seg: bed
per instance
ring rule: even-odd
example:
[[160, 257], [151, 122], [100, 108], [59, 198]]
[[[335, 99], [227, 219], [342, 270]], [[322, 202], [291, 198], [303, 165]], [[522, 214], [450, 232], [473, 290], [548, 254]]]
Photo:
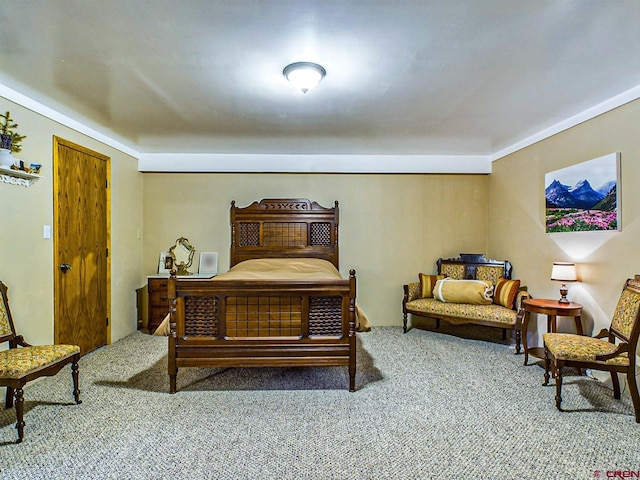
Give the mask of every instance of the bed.
[[230, 212], [231, 231], [230, 270], [210, 280], [177, 278], [173, 272], [169, 280], [168, 294], [170, 305], [168, 353], [168, 369], [171, 393], [176, 393], [177, 371], [184, 367], [249, 367], [348, 366], [348, 391], [355, 391], [356, 355], [356, 276], [353, 268], [345, 280], [338, 271], [338, 202], [330, 209], [305, 199], [264, 199], [241, 209], [232, 202]]

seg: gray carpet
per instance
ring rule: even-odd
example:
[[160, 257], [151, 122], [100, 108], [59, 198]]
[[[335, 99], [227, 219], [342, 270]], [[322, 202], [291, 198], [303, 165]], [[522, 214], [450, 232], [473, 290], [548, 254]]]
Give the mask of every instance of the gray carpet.
[[178, 394], [169, 395], [166, 368], [166, 338], [136, 333], [82, 358], [80, 366], [82, 405], [72, 404], [70, 371], [67, 367], [55, 377], [36, 382], [25, 389], [25, 441], [16, 446], [15, 413], [0, 408], [0, 478], [5, 479], [388, 479], [586, 479], [608, 470], [639, 470], [640, 425], [634, 422], [630, 400], [614, 401], [608, 388], [587, 377], [567, 376], [563, 394], [566, 413], [555, 410], [553, 386], [542, 388], [542, 369], [537, 365], [525, 367], [507, 344], [415, 329], [404, 335], [398, 327], [377, 328], [358, 336], [357, 393], [348, 393], [346, 368], [182, 369], [178, 375]]

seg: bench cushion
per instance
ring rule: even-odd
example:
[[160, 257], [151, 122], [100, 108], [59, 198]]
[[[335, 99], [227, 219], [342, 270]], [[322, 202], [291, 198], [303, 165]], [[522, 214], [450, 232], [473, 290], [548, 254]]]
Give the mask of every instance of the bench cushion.
[[488, 305], [477, 305], [461, 303], [444, 303], [432, 298], [424, 298], [410, 301], [405, 304], [408, 311], [417, 313], [428, 317], [429, 313], [441, 316], [451, 317], [449, 320], [457, 318], [461, 320], [494, 322], [495, 323], [503, 323], [509, 325], [516, 325], [517, 312], [502, 306], [494, 304]]
[[[556, 359], [565, 360], [596, 361], [596, 355], [606, 355], [610, 354], [616, 350], [617, 345], [602, 339], [573, 334], [557, 333], [544, 333], [543, 338], [544, 344]], [[629, 366], [629, 355], [625, 352], [621, 354], [603, 362], [607, 364]]]

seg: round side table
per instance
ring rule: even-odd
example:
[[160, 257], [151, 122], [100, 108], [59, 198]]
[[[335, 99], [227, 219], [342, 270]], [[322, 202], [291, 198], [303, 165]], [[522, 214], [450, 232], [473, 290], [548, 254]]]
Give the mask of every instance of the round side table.
[[556, 316], [562, 316], [573, 317], [578, 335], [583, 335], [581, 316], [583, 306], [577, 303], [572, 302], [568, 303], [561, 303], [556, 300], [528, 298], [523, 301], [525, 311], [522, 332], [524, 352], [524, 365], [528, 365], [528, 359], [529, 355], [544, 359], [544, 347], [536, 347], [528, 348], [527, 335], [528, 325], [531, 313], [543, 314], [547, 315], [547, 332], [556, 332]]

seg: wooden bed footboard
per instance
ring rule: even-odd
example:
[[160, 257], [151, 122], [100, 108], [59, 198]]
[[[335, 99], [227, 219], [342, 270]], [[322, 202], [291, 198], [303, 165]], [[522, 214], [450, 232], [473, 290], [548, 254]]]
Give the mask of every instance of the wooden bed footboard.
[[205, 367], [347, 366], [349, 374], [349, 391], [355, 391], [356, 356], [356, 332], [355, 309], [356, 285], [355, 271], [351, 269], [349, 279], [318, 281], [195, 280], [172, 277], [169, 279], [168, 294], [171, 310], [168, 369], [171, 393], [176, 393], [177, 370], [182, 367]]

